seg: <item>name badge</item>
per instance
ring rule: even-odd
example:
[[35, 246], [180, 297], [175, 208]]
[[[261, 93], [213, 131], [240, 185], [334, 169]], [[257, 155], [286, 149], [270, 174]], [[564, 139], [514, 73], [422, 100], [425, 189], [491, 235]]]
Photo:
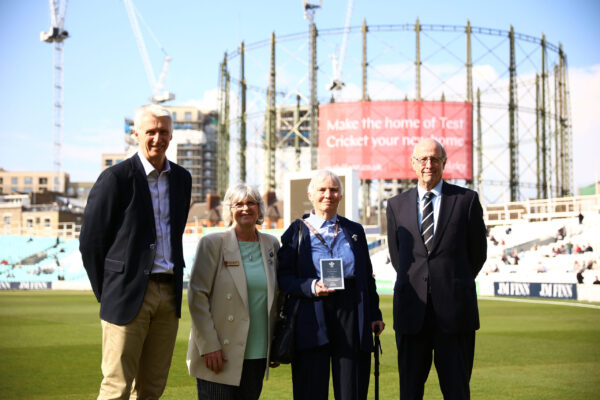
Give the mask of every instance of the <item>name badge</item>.
[[224, 261], [226, 267], [235, 267], [240, 265], [239, 262], [240, 261]]
[[341, 258], [333, 258], [329, 259], [320, 259], [320, 265], [321, 279], [328, 289], [332, 289], [341, 290], [345, 289], [344, 282], [344, 278], [343, 263]]

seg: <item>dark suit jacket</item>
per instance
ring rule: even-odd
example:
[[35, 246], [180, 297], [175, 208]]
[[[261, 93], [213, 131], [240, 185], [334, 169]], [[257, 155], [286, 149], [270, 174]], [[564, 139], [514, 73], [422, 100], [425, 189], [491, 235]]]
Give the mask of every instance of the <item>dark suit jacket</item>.
[[[311, 291], [312, 280], [317, 279], [317, 274], [313, 264], [310, 237], [310, 233], [302, 221], [296, 219], [282, 236], [282, 246], [278, 253], [279, 264], [278, 271], [278, 281], [280, 290], [291, 294], [300, 299], [296, 323], [296, 344], [298, 349], [306, 349], [324, 345], [330, 342], [327, 332], [322, 299], [314, 296]], [[357, 294], [357, 309], [360, 343], [362, 351], [372, 351], [373, 345], [371, 322], [382, 320], [377, 292], [364, 230], [361, 225], [340, 216], [340, 227], [349, 243], [355, 258], [355, 271]], [[297, 249], [299, 228], [303, 228], [299, 254]]]
[[476, 192], [444, 182], [442, 186], [442, 198], [431, 253], [428, 254], [422, 239], [418, 222], [417, 188], [413, 188], [388, 200], [387, 213], [388, 244], [392, 263], [397, 273], [397, 277], [394, 289], [394, 329], [400, 333], [415, 334], [421, 330], [426, 312], [428, 283], [431, 288], [431, 298], [438, 326], [447, 333], [455, 333], [473, 331], [479, 329], [479, 321], [475, 283], [475, 278], [486, 260], [487, 244], [481, 206]]
[[[89, 277], [94, 294], [101, 304], [100, 315], [102, 319], [115, 324], [123, 325], [133, 320], [140, 310], [145, 294], [156, 251], [156, 239], [154, 215], [150, 193], [145, 172], [138, 155], [134, 156], [102, 172], [92, 189], [88, 198], [79, 240], [83, 263]], [[182, 245], [182, 235], [184, 231], [189, 208], [191, 191], [191, 176], [188, 171], [174, 163], [170, 163], [169, 188], [172, 260], [174, 264], [174, 271], [177, 315], [181, 315], [182, 282], [184, 265]]]

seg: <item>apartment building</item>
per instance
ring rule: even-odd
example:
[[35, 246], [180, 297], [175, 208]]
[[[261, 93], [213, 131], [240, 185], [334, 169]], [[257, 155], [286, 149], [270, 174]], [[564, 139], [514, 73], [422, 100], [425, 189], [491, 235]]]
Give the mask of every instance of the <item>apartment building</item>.
[[64, 172], [32, 171], [7, 171], [0, 168], [0, 194], [33, 193], [51, 191], [65, 193], [69, 183], [69, 174]]

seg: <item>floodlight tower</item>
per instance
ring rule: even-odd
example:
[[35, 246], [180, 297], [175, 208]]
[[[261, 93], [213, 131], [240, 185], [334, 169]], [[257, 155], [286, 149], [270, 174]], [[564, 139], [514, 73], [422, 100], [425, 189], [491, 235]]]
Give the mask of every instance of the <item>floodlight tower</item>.
[[321, 0], [313, 2], [307, 0], [303, 0], [304, 8], [304, 17], [309, 21], [309, 70], [310, 100], [310, 137], [311, 159], [311, 169], [316, 170], [318, 167], [317, 159], [318, 139], [317, 112], [318, 114], [317, 94], [316, 71], [317, 67], [316, 54], [316, 41], [317, 31], [314, 22], [314, 15], [317, 9], [321, 8], [322, 2]]
[[40, 40], [45, 42], [54, 44], [54, 115], [53, 128], [54, 132], [53, 155], [53, 166], [58, 175], [53, 181], [52, 186], [54, 191], [59, 191], [60, 187], [60, 172], [62, 172], [62, 137], [63, 115], [63, 103], [64, 63], [63, 50], [64, 40], [68, 38], [69, 34], [64, 28], [64, 20], [68, 1], [49, 0], [50, 7], [51, 27], [47, 32], [40, 32]]

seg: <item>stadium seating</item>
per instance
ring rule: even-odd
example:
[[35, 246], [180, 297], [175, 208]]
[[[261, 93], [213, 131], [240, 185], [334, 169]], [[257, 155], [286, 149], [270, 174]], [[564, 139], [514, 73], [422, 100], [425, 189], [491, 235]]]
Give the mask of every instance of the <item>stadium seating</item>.
[[[511, 225], [496, 226], [490, 230], [488, 238], [488, 259], [477, 280], [514, 281], [573, 283], [577, 282], [577, 271], [573, 270], [576, 261], [580, 266], [595, 261], [592, 269], [585, 269], [582, 274], [585, 285], [592, 284], [596, 276], [600, 276], [600, 215], [586, 215], [583, 225], [578, 224], [577, 218], [562, 219], [540, 222], [517, 222]], [[56, 247], [56, 238], [47, 238], [0, 235], [0, 259], [4, 260], [0, 268], [0, 281], [17, 282], [22, 281], [43, 282], [60, 280], [71, 281], [87, 281], [87, 275], [83, 267], [77, 238], [63, 241]], [[379, 286], [388, 288], [384, 292], [389, 292], [395, 280], [395, 273], [389, 259], [385, 237], [374, 242], [371, 256], [374, 272]], [[197, 243], [200, 238], [196, 235], [184, 235], [183, 241], [184, 257], [187, 266], [184, 279], [188, 279], [194, 259]], [[44, 253], [44, 259], [31, 265], [18, 265], [21, 260], [38, 253]], [[567, 246], [569, 242], [573, 244], [573, 254], [554, 254], [553, 249]], [[575, 254], [577, 244], [584, 247], [590, 244], [594, 251]], [[557, 230], [564, 227], [567, 235], [563, 238], [557, 238]], [[513, 252], [517, 253], [519, 258], [518, 265], [514, 264]], [[502, 260], [503, 253], [507, 255], [508, 264]]]

